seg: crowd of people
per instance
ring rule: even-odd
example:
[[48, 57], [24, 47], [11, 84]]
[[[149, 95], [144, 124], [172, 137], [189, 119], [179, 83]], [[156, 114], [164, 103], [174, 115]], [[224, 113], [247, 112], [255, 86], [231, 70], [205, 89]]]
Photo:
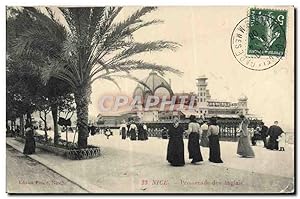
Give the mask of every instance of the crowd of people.
[[[213, 117], [209, 121], [204, 121], [202, 125], [197, 122], [195, 116], [191, 115], [187, 130], [184, 130], [180, 124], [178, 118], [174, 118], [173, 125], [169, 129], [168, 133], [169, 137], [169, 141], [167, 151], [167, 161], [173, 166], [181, 166], [185, 165], [184, 152], [184, 144], [183, 140], [185, 131], [188, 135], [188, 147], [189, 157], [192, 161], [190, 162], [193, 164], [203, 161], [203, 155], [202, 157], [200, 146], [205, 147], [209, 147], [209, 156], [208, 161], [215, 163], [223, 163], [221, 156], [221, 151], [220, 147], [219, 138], [220, 129], [217, 123], [217, 118]], [[268, 149], [273, 150], [285, 151], [285, 134], [282, 129], [278, 125], [278, 121], [275, 121], [273, 125], [269, 128], [263, 124], [261, 127], [257, 128], [261, 134], [261, 138], [264, 142], [264, 146]], [[238, 130], [239, 135], [239, 139], [237, 147], [237, 154], [242, 158], [254, 158], [255, 154], [250, 143], [251, 137], [251, 133], [249, 132], [249, 128], [250, 120], [242, 115], [240, 117], [241, 121]]]
[[[191, 115], [190, 120], [187, 131], [188, 137], [188, 146], [189, 158], [192, 164], [196, 164], [203, 161], [203, 157], [201, 153], [200, 145], [204, 147], [209, 147], [209, 158], [208, 158], [210, 162], [219, 163], [223, 163], [221, 156], [219, 140], [219, 127], [217, 124], [217, 118], [212, 118], [210, 121], [209, 126], [206, 120], [201, 126], [196, 120], [196, 117], [193, 115]], [[168, 132], [169, 136], [169, 141], [167, 151], [167, 161], [173, 166], [181, 166], [185, 165], [184, 150], [184, 145], [183, 138], [185, 131], [183, 127], [179, 124], [179, 120], [176, 116], [173, 121], [173, 125], [170, 127]]]
[[127, 125], [125, 121], [126, 120], [123, 120], [119, 130], [120, 130], [120, 134], [122, 139], [124, 140], [127, 138], [129, 138], [131, 140], [148, 140], [148, 130], [146, 124], [145, 124], [141, 122], [136, 122], [133, 120], [129, 121]]
[[262, 126], [257, 128], [256, 132], [259, 132], [259, 134], [264, 143], [264, 147], [268, 149], [273, 150], [285, 151], [286, 138], [286, 134], [279, 125], [277, 120], [273, 122], [275, 123], [268, 128], [263, 122], [262, 125]]
[[[215, 163], [223, 163], [221, 156], [221, 152], [219, 138], [220, 129], [217, 123], [217, 118], [213, 117], [208, 121], [206, 120], [201, 123], [197, 122], [195, 116], [191, 114], [189, 123], [187, 129], [184, 129], [180, 123], [179, 118], [175, 117], [173, 120], [173, 124], [168, 128], [164, 127], [161, 131], [161, 137], [164, 138], [169, 139], [167, 149], [167, 161], [173, 166], [181, 166], [185, 165], [184, 150], [184, 143], [183, 141], [184, 137], [188, 137], [188, 145], [187, 147], [190, 159], [192, 164], [196, 164], [203, 161], [203, 157], [201, 151], [200, 146], [209, 148], [209, 154], [208, 161]], [[268, 128], [268, 127], [263, 124], [255, 129], [256, 133], [260, 133], [260, 139], [264, 142], [264, 147], [270, 150], [274, 150], [285, 151], [286, 134], [279, 126], [276, 120], [273, 125]], [[244, 158], [254, 158], [255, 154], [250, 143], [251, 137], [251, 133], [249, 129], [250, 120], [242, 115], [240, 117], [241, 121], [238, 129], [239, 137], [237, 148], [237, 154]], [[132, 120], [127, 123], [123, 120], [119, 130], [121, 139], [140, 140], [148, 140], [148, 129], [146, 124]], [[31, 154], [35, 152], [34, 126], [26, 125], [25, 128], [25, 139], [24, 154]], [[108, 138], [114, 134], [112, 132], [108, 127], [102, 133]], [[92, 135], [96, 135], [97, 129], [90, 125], [89, 130]]]

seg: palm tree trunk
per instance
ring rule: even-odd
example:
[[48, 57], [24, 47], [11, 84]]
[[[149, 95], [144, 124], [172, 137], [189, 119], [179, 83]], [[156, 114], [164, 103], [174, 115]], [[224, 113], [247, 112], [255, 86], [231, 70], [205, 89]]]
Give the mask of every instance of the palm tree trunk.
[[57, 118], [58, 120], [57, 116], [58, 118], [58, 109], [57, 105], [52, 105], [51, 108], [52, 115], [54, 128], [54, 145], [57, 145], [58, 143], [59, 136]]
[[75, 94], [76, 111], [77, 115], [78, 136], [78, 143], [77, 143], [79, 148], [86, 148], [87, 146], [87, 141], [89, 132], [88, 131], [88, 109], [90, 94], [90, 88], [88, 87], [82, 87], [84, 88], [79, 88]]
[[48, 140], [47, 127], [46, 114], [45, 116], [44, 127], [45, 139], [46, 143]]

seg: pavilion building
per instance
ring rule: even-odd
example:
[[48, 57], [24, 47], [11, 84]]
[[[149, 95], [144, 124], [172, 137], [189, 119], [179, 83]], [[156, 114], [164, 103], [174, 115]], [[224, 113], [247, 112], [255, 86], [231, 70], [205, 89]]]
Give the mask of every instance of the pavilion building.
[[208, 87], [208, 78], [202, 76], [196, 79], [197, 92], [181, 93], [174, 93], [171, 87], [171, 81], [167, 82], [164, 78], [157, 73], [152, 71], [147, 77], [139, 82], [133, 92], [132, 98], [139, 96], [143, 101], [141, 105], [143, 106], [148, 96], [154, 95], [159, 97], [166, 96], [170, 98], [174, 96], [188, 96], [186, 105], [186, 107], [193, 96], [196, 100], [195, 107], [191, 110], [166, 110], [160, 111], [159, 106], [153, 107], [146, 111], [145, 110], [141, 111], [137, 108], [135, 109], [112, 114], [111, 113], [105, 114], [101, 114], [103, 120], [111, 121], [115, 124], [119, 124], [123, 120], [128, 121], [129, 118], [138, 118], [145, 122], [162, 122], [171, 121], [175, 116], [183, 120], [187, 119], [191, 114], [196, 115], [196, 117], [204, 119], [216, 116], [220, 118], [232, 118], [237, 119], [241, 113], [250, 117], [256, 117], [249, 114], [247, 104], [248, 99], [246, 96], [242, 96], [235, 102], [212, 99]]

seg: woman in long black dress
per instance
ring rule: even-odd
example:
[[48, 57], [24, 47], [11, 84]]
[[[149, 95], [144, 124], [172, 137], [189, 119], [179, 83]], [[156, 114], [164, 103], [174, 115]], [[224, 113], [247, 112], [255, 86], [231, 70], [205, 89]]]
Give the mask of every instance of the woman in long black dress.
[[35, 145], [34, 133], [33, 126], [32, 125], [28, 125], [26, 128], [25, 137], [25, 144], [23, 152], [23, 154], [29, 155], [35, 153], [36, 143]]
[[211, 120], [211, 124], [208, 129], [209, 148], [209, 160], [210, 162], [219, 163], [223, 163], [222, 159], [221, 158], [220, 148], [219, 139], [219, 127], [217, 124], [217, 120], [216, 118], [212, 118]]
[[178, 118], [174, 118], [173, 125], [169, 128], [169, 132], [168, 133], [170, 137], [169, 136], [169, 141], [167, 151], [167, 161], [173, 166], [184, 166], [185, 162], [184, 157], [184, 151], [183, 132], [184, 132], [183, 128], [179, 125], [179, 120]]
[[138, 133], [138, 140], [144, 140], [144, 131], [143, 124], [141, 121], [138, 125], [137, 123]]
[[200, 149], [200, 145], [199, 140], [201, 132], [201, 129], [199, 123], [196, 122], [196, 117], [193, 115], [191, 115], [190, 118], [190, 122], [188, 126], [188, 132], [189, 136], [188, 143], [189, 159], [192, 159], [191, 163], [194, 164], [198, 162], [203, 161], [202, 155]]

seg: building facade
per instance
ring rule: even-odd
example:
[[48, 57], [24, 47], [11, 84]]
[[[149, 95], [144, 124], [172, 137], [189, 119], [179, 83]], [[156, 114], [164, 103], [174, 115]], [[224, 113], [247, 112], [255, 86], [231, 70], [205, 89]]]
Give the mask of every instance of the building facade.
[[242, 115], [247, 115], [249, 114], [248, 103], [247, 105], [248, 98], [244, 95], [238, 98], [236, 102], [224, 101], [225, 100], [212, 99], [208, 88], [208, 80], [209, 79], [204, 76], [202, 76], [196, 79], [197, 92], [198, 90], [197, 97], [197, 112], [200, 116], [205, 117], [216, 115], [239, 115], [244, 114]]
[[[102, 119], [109, 121], [110, 124], [119, 124], [123, 120], [127, 121], [131, 118], [137, 118], [144, 122], [162, 122], [171, 121], [174, 117], [178, 117], [182, 120], [189, 118], [190, 115], [196, 115], [197, 118], [201, 118], [203, 119], [215, 116], [222, 118], [229, 118], [238, 119], [240, 114], [249, 115], [248, 111], [249, 111], [247, 104], [248, 98], [244, 96], [239, 97], [236, 102], [231, 102], [222, 100], [212, 99], [208, 87], [208, 78], [202, 76], [196, 79], [196, 92], [174, 93], [169, 82], [169, 83], [161, 76], [155, 72], [151, 72], [148, 77], [139, 82], [134, 90], [132, 97], [134, 98], [137, 96], [142, 99], [142, 104], [138, 104], [144, 106], [148, 96], [153, 95], [161, 97], [166, 96], [169, 98], [176, 97], [175, 106], [179, 106], [179, 96], [187, 96], [184, 103], [184, 109], [179, 110], [175, 108], [175, 110], [159, 109], [160, 104], [147, 110], [142, 111], [137, 108], [135, 109], [116, 114], [113, 116], [104, 114]], [[193, 99], [195, 101], [192, 109], [187, 109], [188, 106]], [[114, 117], [117, 122], [112, 121]]]

